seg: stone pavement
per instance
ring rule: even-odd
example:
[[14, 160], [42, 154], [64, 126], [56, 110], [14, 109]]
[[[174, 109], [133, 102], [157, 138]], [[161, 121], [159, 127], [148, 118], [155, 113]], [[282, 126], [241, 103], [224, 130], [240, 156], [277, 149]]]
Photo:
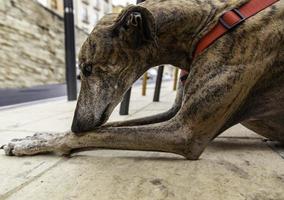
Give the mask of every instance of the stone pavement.
[[[198, 161], [187, 161], [183, 157], [172, 154], [152, 152], [123, 151], [109, 150], [97, 150], [78, 153], [69, 158], [65, 158], [52, 155], [42, 155], [31, 157], [5, 157], [3, 151], [0, 151], [0, 200], [94, 200], [211, 200], [284, 200], [284, 160], [265, 143], [261, 137], [241, 126], [237, 125], [226, 132], [212, 142]], [[65, 131], [69, 129], [71, 123], [75, 102], [66, 102], [62, 99], [7, 109], [0, 111], [0, 146], [11, 139], [31, 135], [35, 132]], [[152, 103], [153, 84], [149, 89], [148, 97], [140, 97], [141, 87], [135, 87], [132, 94], [130, 110], [131, 116], [118, 116], [117, 108], [110, 120], [120, 120], [148, 115], [160, 112], [169, 108], [174, 99], [175, 94], [171, 89], [171, 83], [163, 83], [161, 103]]]

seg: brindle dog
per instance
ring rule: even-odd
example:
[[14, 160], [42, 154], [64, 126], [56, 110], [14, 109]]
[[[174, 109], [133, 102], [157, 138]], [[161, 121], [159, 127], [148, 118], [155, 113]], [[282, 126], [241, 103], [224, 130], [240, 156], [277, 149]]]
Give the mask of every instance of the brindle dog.
[[[237, 123], [241, 123], [250, 129], [270, 139], [284, 142], [284, 2], [280, 1], [262, 11], [219, 39], [193, 61], [192, 55], [197, 43], [217, 22], [219, 18], [225, 11], [238, 7], [247, 1], [231, 0], [148, 0], [140, 5], [127, 7], [119, 15], [115, 14], [107, 15], [99, 22], [83, 45], [80, 54], [80, 63], [82, 86], [72, 126], [73, 133], [55, 134], [38, 134], [24, 139], [14, 140], [2, 147], [8, 155], [30, 155], [47, 152], [59, 152], [63, 154], [68, 154], [77, 149], [100, 148], [123, 149], [170, 152], [182, 155], [188, 159], [198, 159], [208, 143], [224, 131]], [[162, 64], [171, 64], [190, 71], [189, 75], [184, 87], [180, 86], [174, 106], [169, 111], [159, 115], [131, 121], [113, 123], [104, 125], [113, 110], [129, 87], [151, 66], [157, 66]]]

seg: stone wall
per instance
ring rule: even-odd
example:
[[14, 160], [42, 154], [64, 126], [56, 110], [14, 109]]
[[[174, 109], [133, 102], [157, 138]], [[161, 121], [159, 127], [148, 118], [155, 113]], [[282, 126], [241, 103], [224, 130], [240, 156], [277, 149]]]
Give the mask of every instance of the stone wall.
[[[62, 17], [43, 7], [33, 0], [0, 0], [0, 88], [12, 88], [27, 87], [46, 84], [61, 83], [65, 82], [65, 66], [64, 61], [65, 57], [64, 52], [64, 25]], [[76, 27], [76, 50], [78, 51], [82, 43], [88, 35], [84, 32]]]

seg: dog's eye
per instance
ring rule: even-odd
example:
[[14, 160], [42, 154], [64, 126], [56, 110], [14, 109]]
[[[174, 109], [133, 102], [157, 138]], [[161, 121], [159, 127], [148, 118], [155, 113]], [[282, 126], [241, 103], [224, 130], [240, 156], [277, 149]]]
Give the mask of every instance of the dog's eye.
[[86, 65], [82, 68], [82, 72], [85, 77], [87, 77], [91, 75], [92, 73], [92, 67], [93, 69], [92, 65], [88, 64]]

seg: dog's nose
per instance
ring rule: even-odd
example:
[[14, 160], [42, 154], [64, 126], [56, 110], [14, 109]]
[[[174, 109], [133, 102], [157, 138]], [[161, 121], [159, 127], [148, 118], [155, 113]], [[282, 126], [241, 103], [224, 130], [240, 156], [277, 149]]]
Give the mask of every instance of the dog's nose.
[[101, 119], [99, 119], [95, 118], [94, 114], [89, 112], [80, 112], [83, 110], [81, 110], [77, 107], [75, 111], [71, 128], [72, 132], [76, 133], [80, 133], [89, 131], [93, 130], [101, 125], [104, 121]]
[[77, 133], [82, 132], [82, 128], [80, 127], [82, 127], [76, 118], [74, 117], [71, 128], [72, 132]]
[[84, 121], [77, 120], [73, 120], [71, 128], [72, 132], [78, 134], [76, 133], [81, 133], [93, 130], [97, 127], [99, 126], [95, 124], [89, 124]]
[[73, 133], [81, 133], [86, 132], [92, 130], [92, 127], [85, 123], [75, 119], [76, 120], [73, 120], [72, 124], [71, 129]]
[[[96, 127], [97, 127], [97, 124], [92, 121], [94, 120], [87, 119], [77, 114], [77, 112], [75, 112], [75, 113], [72, 124], [71, 128], [72, 132], [76, 133], [80, 133], [85, 132], [92, 130]], [[93, 119], [92, 117], [91, 119]]]
[[84, 124], [78, 115], [78, 113], [79, 112], [75, 111], [71, 128], [72, 132], [77, 133], [83, 132], [86, 131], [86, 128], [84, 128], [85, 126]]

